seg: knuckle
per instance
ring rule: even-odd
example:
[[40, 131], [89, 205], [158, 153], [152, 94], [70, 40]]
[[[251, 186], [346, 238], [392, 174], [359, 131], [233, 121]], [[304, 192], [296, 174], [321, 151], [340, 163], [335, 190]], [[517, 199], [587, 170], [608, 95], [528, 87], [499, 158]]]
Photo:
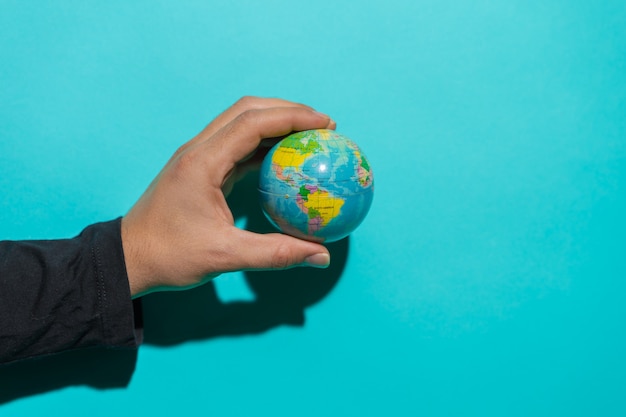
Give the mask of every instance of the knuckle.
[[186, 143], [182, 145], [173, 153], [172, 160], [174, 160], [178, 158], [188, 149], [189, 145], [189, 143]]
[[272, 260], [272, 267], [275, 269], [285, 269], [293, 265], [295, 262], [291, 249], [285, 245], [279, 245], [275, 250]]
[[259, 97], [251, 96], [242, 96], [235, 104], [235, 106], [241, 109], [241, 111], [245, 111], [250, 109], [254, 109], [258, 107], [261, 100]]
[[240, 114], [237, 117], [235, 122], [238, 124], [242, 125], [247, 126], [254, 124], [256, 122], [258, 115], [258, 110], [250, 109], [245, 111], [244, 111]]
[[182, 150], [176, 157], [172, 167], [173, 171], [175, 177], [180, 178], [184, 178], [189, 171], [199, 162], [197, 156], [194, 152], [186, 151]]

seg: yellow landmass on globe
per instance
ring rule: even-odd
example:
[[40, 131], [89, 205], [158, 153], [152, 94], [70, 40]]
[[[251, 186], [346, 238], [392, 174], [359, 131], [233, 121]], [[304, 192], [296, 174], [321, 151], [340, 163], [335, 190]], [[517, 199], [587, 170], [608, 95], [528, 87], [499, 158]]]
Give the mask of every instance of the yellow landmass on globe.
[[298, 167], [302, 165], [306, 159], [312, 155], [308, 153], [302, 153], [295, 148], [285, 147], [279, 147], [276, 151], [272, 156], [272, 163], [282, 168], [293, 167]]
[[319, 190], [309, 193], [306, 199], [301, 199], [298, 203], [309, 218], [309, 227], [312, 231], [316, 231], [325, 226], [334, 218], [339, 215], [341, 208], [345, 202], [342, 198], [331, 197], [330, 192]]
[[318, 131], [317, 129], [318, 137], [316, 137], [320, 140], [329, 140], [331, 137], [331, 131], [326, 129], [319, 129]]

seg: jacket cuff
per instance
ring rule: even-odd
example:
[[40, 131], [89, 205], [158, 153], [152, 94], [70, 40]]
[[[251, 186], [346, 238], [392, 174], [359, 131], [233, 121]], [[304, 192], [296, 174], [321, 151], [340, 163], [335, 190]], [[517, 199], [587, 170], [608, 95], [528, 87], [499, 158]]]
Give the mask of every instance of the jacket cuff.
[[91, 254], [97, 285], [98, 308], [100, 315], [100, 322], [103, 341], [105, 346], [120, 348], [135, 348], [142, 342], [143, 326], [141, 318], [141, 304], [139, 300], [132, 300], [121, 239], [121, 217], [111, 221], [95, 224], [89, 227], [93, 229], [93, 237], [91, 247]]

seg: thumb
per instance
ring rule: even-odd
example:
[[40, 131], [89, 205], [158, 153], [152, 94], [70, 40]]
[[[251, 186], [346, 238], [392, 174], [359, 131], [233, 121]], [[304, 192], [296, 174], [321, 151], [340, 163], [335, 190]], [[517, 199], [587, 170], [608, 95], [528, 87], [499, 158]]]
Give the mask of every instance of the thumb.
[[260, 234], [238, 229], [239, 238], [238, 253], [238, 260], [244, 269], [255, 270], [277, 270], [300, 266], [308, 266], [320, 268], [327, 268], [330, 263], [330, 256], [327, 248], [320, 244], [277, 233]]

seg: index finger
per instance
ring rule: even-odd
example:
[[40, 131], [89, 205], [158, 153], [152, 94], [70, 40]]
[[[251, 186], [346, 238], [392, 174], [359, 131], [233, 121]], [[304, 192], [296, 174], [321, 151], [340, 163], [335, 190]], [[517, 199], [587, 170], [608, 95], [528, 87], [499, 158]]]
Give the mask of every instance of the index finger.
[[306, 105], [278, 98], [267, 98], [248, 96], [244, 96], [210, 122], [204, 129], [181, 148], [190, 148], [196, 144], [206, 140], [226, 125], [234, 120], [238, 116], [247, 111], [254, 110], [258, 110], [277, 107], [297, 107], [312, 110], [312, 108]]
[[285, 135], [294, 131], [299, 131], [315, 129], [334, 128], [334, 121], [327, 115], [306, 108], [290, 107], [277, 107], [273, 108], [247, 111], [241, 114], [215, 134], [212, 140], [206, 142], [206, 145], [212, 148], [212, 153], [218, 153], [226, 161], [233, 165], [244, 159], [258, 148], [263, 139], [272, 138]]

